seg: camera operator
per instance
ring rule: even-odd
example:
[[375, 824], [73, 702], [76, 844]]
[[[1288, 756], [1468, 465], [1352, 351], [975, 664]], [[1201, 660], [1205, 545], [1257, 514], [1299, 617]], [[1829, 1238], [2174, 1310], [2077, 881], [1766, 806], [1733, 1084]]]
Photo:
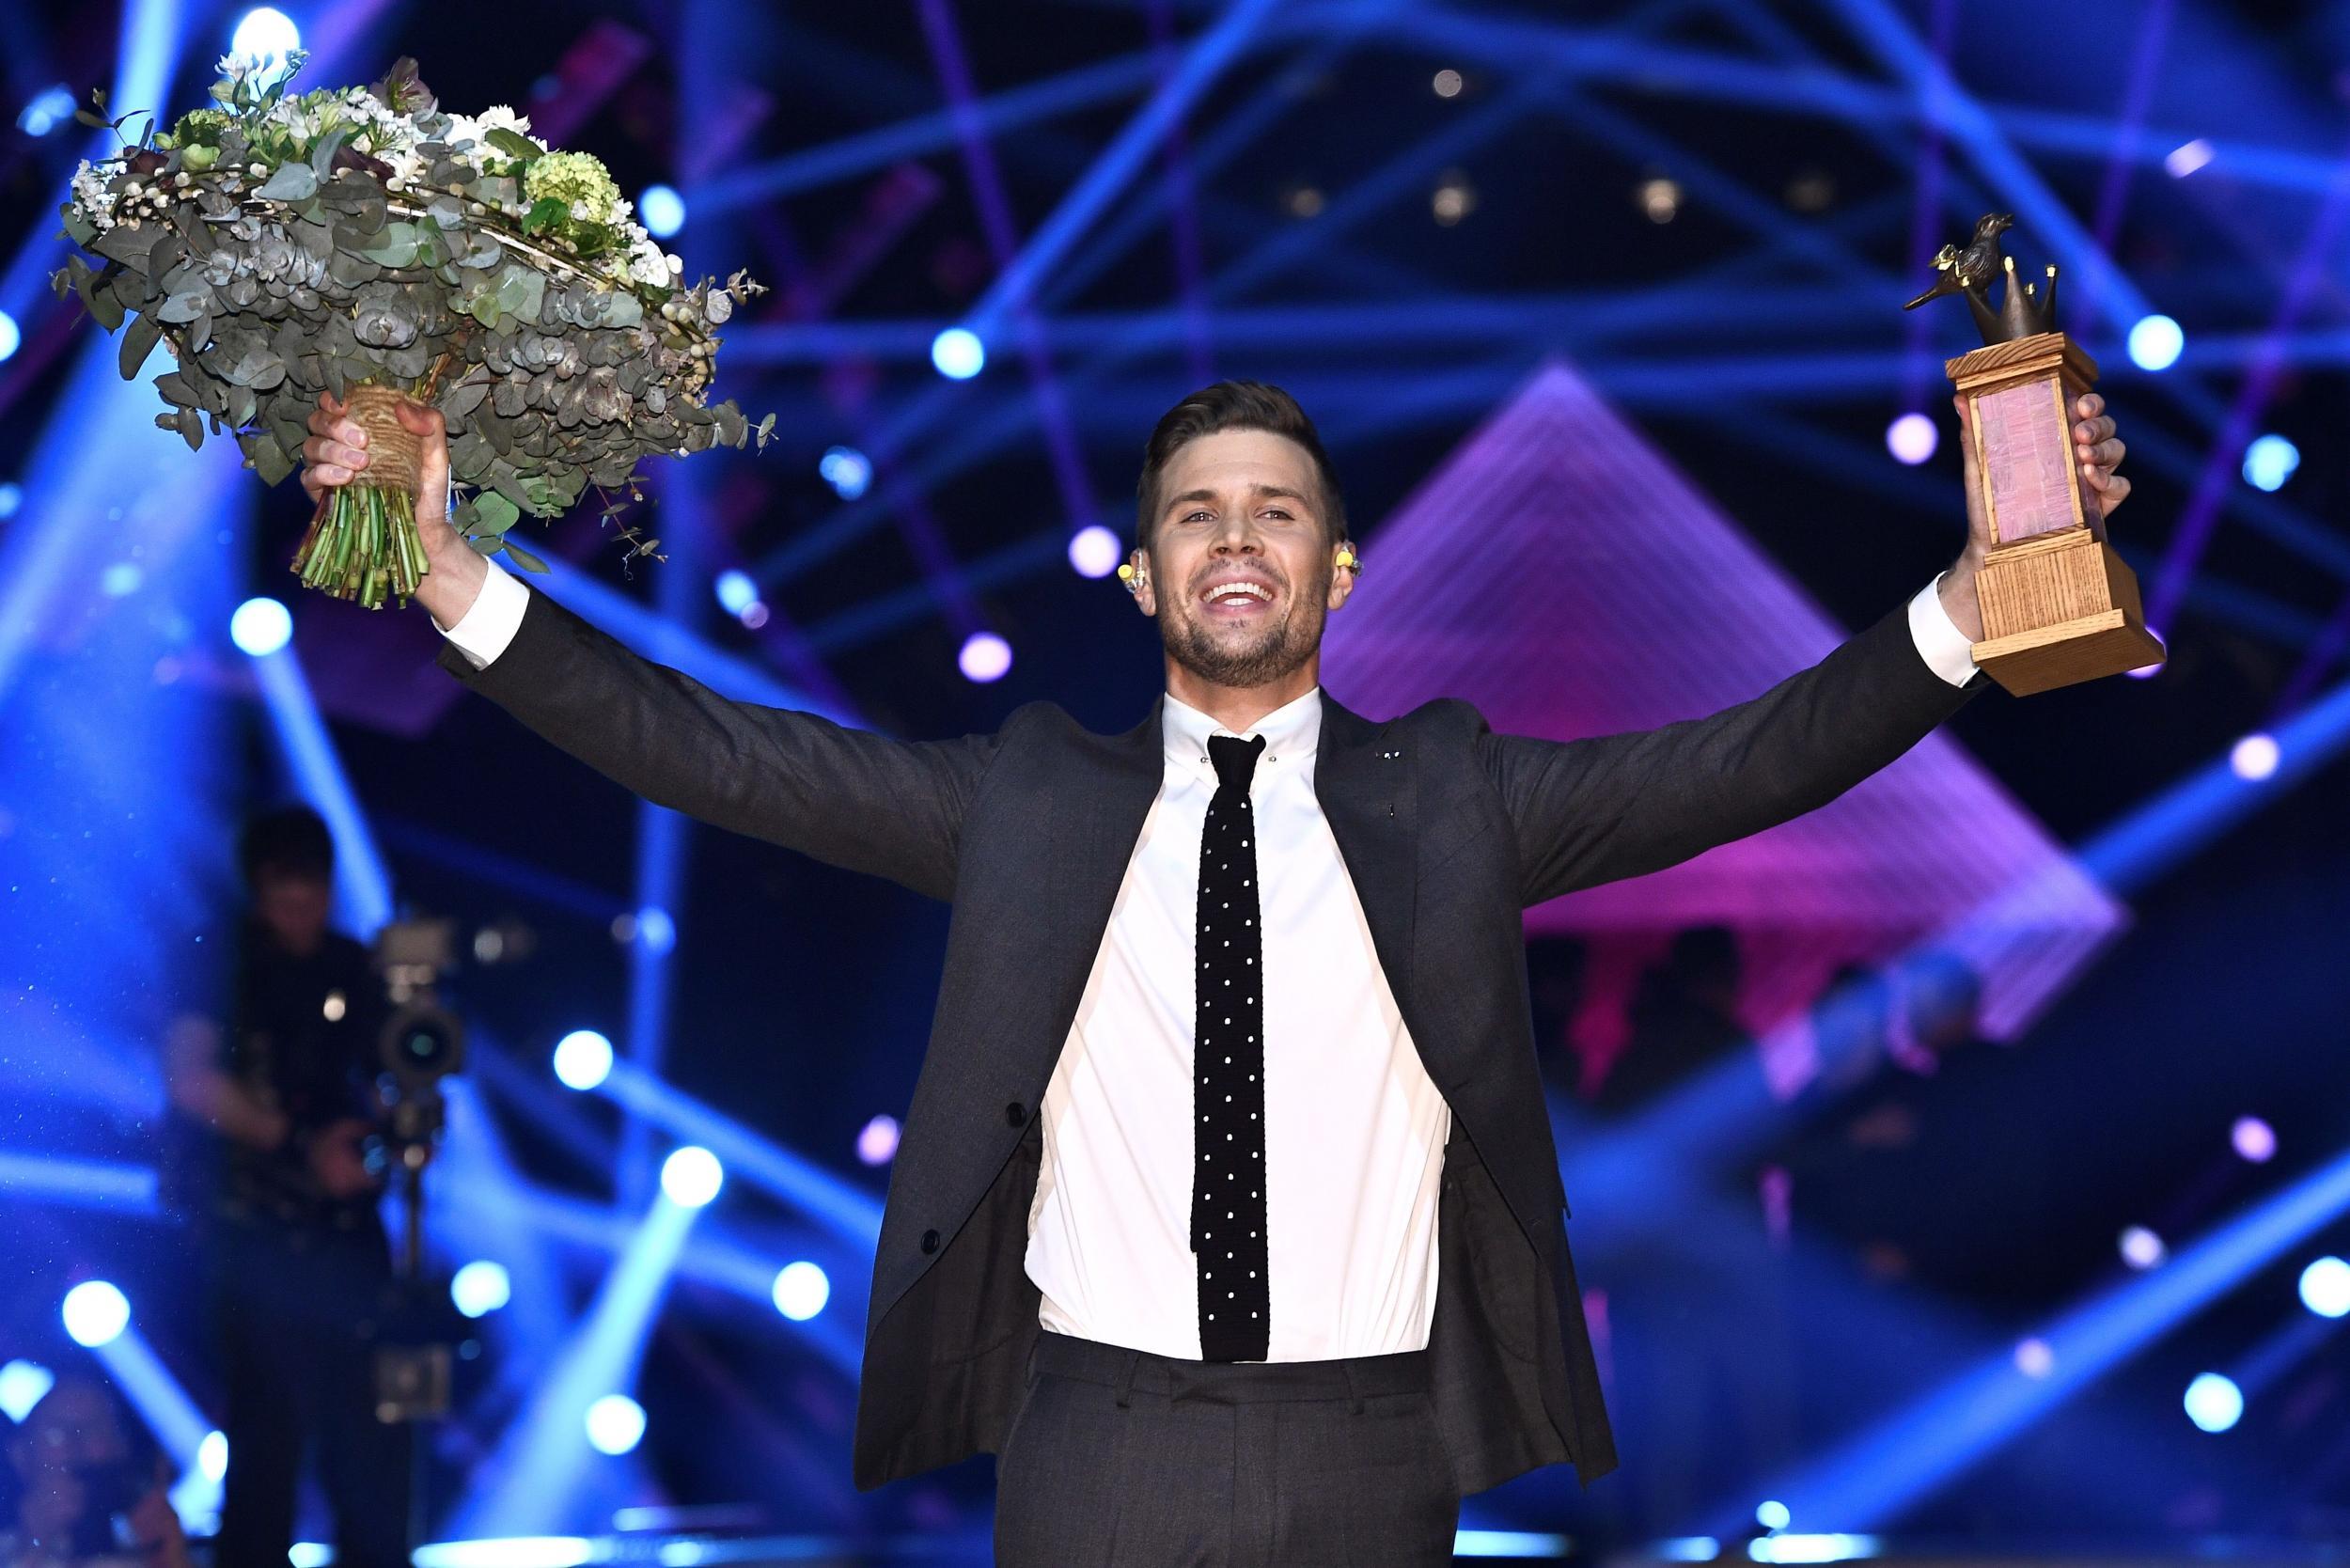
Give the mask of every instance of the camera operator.
[[284, 1563], [293, 1534], [297, 1478], [306, 1450], [315, 1460], [335, 1520], [337, 1562], [365, 1568], [404, 1563], [410, 1453], [407, 1433], [376, 1419], [371, 1339], [394, 1278], [378, 1204], [383, 1184], [367, 1154], [381, 1109], [373, 1088], [386, 1005], [381, 981], [360, 942], [328, 927], [335, 858], [331, 835], [316, 812], [298, 805], [256, 817], [243, 834], [240, 860], [252, 902], [240, 934], [232, 1026], [225, 1034], [200, 1019], [180, 1019], [169, 1043], [171, 1095], [177, 1108], [210, 1131], [214, 1168], [204, 1227], [226, 1386], [228, 1454], [218, 1555], [222, 1564]]
[[87, 1375], [69, 1374], [59, 1379], [31, 1408], [8, 1443], [8, 1466], [15, 1485], [13, 1508], [0, 1523], [0, 1568], [191, 1568], [188, 1544], [165, 1492], [170, 1473], [160, 1453], [122, 1411], [121, 1403], [106, 1385]]

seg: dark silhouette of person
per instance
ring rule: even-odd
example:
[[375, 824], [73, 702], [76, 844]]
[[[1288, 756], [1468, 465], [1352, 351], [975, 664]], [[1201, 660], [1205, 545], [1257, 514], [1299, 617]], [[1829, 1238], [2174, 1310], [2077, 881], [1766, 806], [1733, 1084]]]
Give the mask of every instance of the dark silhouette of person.
[[314, 1460], [334, 1516], [337, 1562], [376, 1568], [407, 1561], [409, 1433], [376, 1420], [372, 1332], [391, 1304], [392, 1261], [378, 1205], [382, 1183], [368, 1157], [385, 1000], [365, 946], [328, 925], [333, 891], [334, 842], [318, 813], [297, 805], [255, 817], [243, 835], [240, 858], [251, 902], [239, 934], [232, 1021], [225, 1031], [197, 1017], [178, 1021], [168, 1055], [172, 1104], [211, 1149], [210, 1198], [200, 1220], [227, 1399], [224, 1427], [229, 1449], [217, 1560], [224, 1564], [283, 1563], [293, 1537], [298, 1478], [306, 1458]]

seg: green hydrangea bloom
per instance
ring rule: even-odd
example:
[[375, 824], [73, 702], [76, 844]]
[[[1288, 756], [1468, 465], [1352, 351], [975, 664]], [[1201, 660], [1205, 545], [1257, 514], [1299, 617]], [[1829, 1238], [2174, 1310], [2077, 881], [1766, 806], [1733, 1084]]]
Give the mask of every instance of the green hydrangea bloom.
[[172, 146], [183, 148], [195, 146], [216, 147], [221, 133], [237, 122], [237, 117], [224, 110], [205, 108], [191, 111], [182, 116], [173, 130], [169, 140]]
[[574, 202], [586, 203], [590, 222], [599, 221], [616, 211], [622, 196], [603, 163], [592, 154], [579, 151], [551, 151], [530, 162], [525, 173], [524, 189], [529, 202], [551, 198], [563, 202], [567, 209]]

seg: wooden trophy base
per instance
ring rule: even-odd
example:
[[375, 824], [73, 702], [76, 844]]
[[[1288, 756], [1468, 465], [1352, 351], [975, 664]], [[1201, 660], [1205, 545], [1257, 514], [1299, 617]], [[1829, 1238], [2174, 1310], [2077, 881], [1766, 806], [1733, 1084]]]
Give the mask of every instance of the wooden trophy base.
[[2167, 651], [2144, 624], [2136, 575], [2110, 546], [2084, 525], [1993, 547], [1976, 578], [1985, 638], [1972, 646], [1975, 662], [2012, 695], [2028, 695], [2161, 663]]

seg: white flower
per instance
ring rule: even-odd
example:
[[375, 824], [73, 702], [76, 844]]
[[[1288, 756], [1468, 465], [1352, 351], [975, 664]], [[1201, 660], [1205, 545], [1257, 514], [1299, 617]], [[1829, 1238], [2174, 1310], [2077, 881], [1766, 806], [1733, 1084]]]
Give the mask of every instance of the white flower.
[[529, 129], [528, 117], [518, 115], [509, 105], [498, 104], [486, 109], [478, 118], [478, 123], [484, 130], [504, 128], [525, 134]]
[[647, 239], [640, 239], [632, 244], [629, 252], [628, 266], [629, 275], [638, 283], [666, 287], [670, 278], [668, 260], [658, 244]]
[[83, 159], [70, 180], [70, 196], [73, 206], [101, 229], [112, 227], [115, 220], [111, 209], [111, 198], [107, 189], [108, 174]]

